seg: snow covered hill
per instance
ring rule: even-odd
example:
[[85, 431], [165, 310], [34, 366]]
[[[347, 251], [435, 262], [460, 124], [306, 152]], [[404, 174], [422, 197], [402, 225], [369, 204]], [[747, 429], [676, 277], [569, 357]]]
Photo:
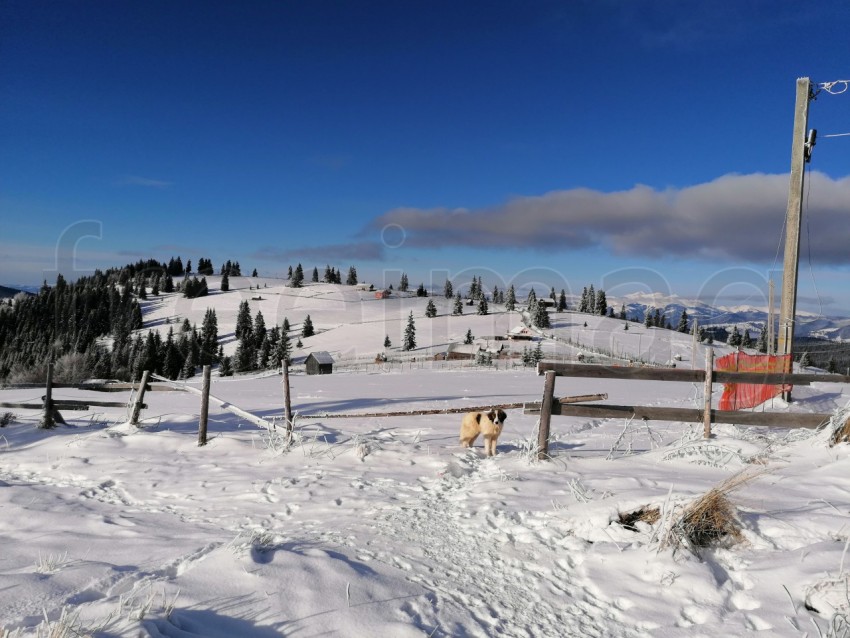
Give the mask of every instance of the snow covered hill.
[[[221, 334], [232, 333], [239, 302], [244, 298], [272, 324], [288, 317], [295, 331], [308, 313], [319, 333], [304, 340], [302, 351], [329, 350], [348, 362], [327, 376], [291, 375], [295, 440], [286, 442], [283, 428], [262, 429], [223, 409], [211, 405], [208, 446], [197, 447], [198, 397], [186, 392], [149, 392], [140, 427], [130, 426], [124, 407], [65, 413], [69, 425], [42, 431], [37, 410], [17, 409], [0, 433], [0, 636], [72, 635], [193, 638], [309, 636], [574, 637], [783, 636], [845, 636], [850, 612], [847, 569], [850, 445], [829, 446], [830, 431], [715, 426], [712, 439], [703, 440], [701, 424], [553, 416], [550, 461], [536, 462], [537, 417], [511, 409], [495, 457], [458, 446], [459, 415], [363, 416], [369, 414], [538, 401], [543, 379], [511, 358], [483, 367], [467, 361], [434, 361], [431, 355], [470, 330], [480, 336], [496, 336], [521, 321], [517, 312], [452, 317], [446, 300], [437, 299], [438, 317], [424, 318], [425, 298], [375, 299], [369, 292], [321, 284], [294, 291], [268, 280], [245, 280], [244, 288], [191, 301], [169, 294], [145, 302], [145, 322], [163, 331], [187, 318], [199, 324], [207, 307], [216, 307]], [[554, 313], [552, 327], [539, 336], [549, 358], [596, 358], [616, 365], [641, 360], [658, 365], [701, 366], [705, 351], [686, 335], [581, 313]], [[703, 404], [702, 384], [558, 378], [556, 396], [607, 392], [610, 403], [694, 408]], [[280, 375], [257, 374], [213, 379], [212, 395], [280, 425], [282, 395]], [[850, 386], [815, 383], [795, 388], [791, 405], [775, 399], [759, 411], [834, 413], [836, 425], [850, 417]], [[682, 541], [692, 511], [711, 512], [718, 543], [701, 549]], [[403, 361], [396, 347], [409, 312], [415, 316], [419, 344]], [[0, 388], [2, 402], [38, 401], [42, 389]], [[386, 334], [391, 337], [396, 365], [365, 363], [382, 350]], [[57, 387], [54, 399], [104, 399], [104, 394]], [[109, 400], [130, 401], [126, 392], [107, 395]]]

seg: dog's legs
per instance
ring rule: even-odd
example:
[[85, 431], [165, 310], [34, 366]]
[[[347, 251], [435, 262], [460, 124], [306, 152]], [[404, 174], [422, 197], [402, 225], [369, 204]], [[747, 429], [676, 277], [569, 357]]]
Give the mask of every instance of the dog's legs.
[[472, 447], [475, 442], [477, 438], [478, 434], [473, 435], [460, 438], [460, 442], [461, 446], [467, 448]]
[[491, 456], [495, 455], [495, 438], [489, 435], [484, 435], [484, 444], [485, 452], [487, 456]]

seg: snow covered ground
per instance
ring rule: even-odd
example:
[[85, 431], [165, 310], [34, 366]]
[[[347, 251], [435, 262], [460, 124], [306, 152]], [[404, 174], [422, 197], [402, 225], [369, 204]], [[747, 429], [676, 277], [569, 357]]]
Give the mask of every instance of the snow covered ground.
[[[208, 446], [197, 447], [198, 396], [184, 392], [148, 392], [140, 427], [129, 426], [124, 408], [100, 408], [88, 413], [65, 412], [69, 425], [40, 431], [37, 411], [15, 410], [16, 421], [0, 430], [0, 633], [28, 636], [64, 625], [81, 635], [177, 637], [290, 636], [743, 636], [758, 632], [771, 636], [847, 635], [829, 628], [847, 614], [850, 579], [850, 452], [847, 445], [828, 446], [828, 432], [716, 426], [714, 438], [704, 442], [696, 424], [553, 417], [552, 461], [536, 462], [529, 453], [536, 438], [536, 417], [511, 409], [496, 458], [458, 447], [459, 415], [333, 418], [308, 415], [430, 409], [540, 400], [543, 379], [530, 370], [503, 364], [494, 369], [420, 362], [402, 367], [363, 367], [326, 376], [292, 375], [293, 408], [298, 412], [295, 443], [287, 449], [278, 430], [269, 432], [211, 405]], [[367, 342], [379, 353], [384, 336], [426, 300], [395, 300], [396, 315], [372, 325], [371, 304], [296, 298], [290, 306], [263, 309], [267, 325], [302, 308], [325, 333], [305, 341], [304, 347], [342, 352], [347, 344]], [[666, 532], [684, 506], [741, 471], [750, 477], [730, 495], [742, 527], [742, 543], [694, 553], [665, 544]], [[569, 313], [557, 316], [552, 334], [585, 345], [617, 343], [634, 353], [691, 356], [688, 336], [636, 326], [625, 332], [620, 321]], [[694, 384], [558, 379], [556, 396], [607, 392], [611, 403], [694, 407], [702, 404], [701, 389]], [[282, 413], [280, 376], [213, 379], [212, 394], [268, 420]], [[791, 406], [775, 399], [772, 411], [834, 412], [848, 406], [850, 388], [832, 383], [796, 388]], [[516, 320], [503, 312], [489, 317], [437, 318], [445, 328], [418, 331], [424, 350], [465, 332], [471, 320], [512, 327]], [[189, 303], [174, 297], [152, 301], [145, 320], [202, 312], [213, 302], [238, 307], [239, 292]], [[661, 519], [628, 529], [617, 523], [618, 514], [658, 506]], [[57, 389], [53, 398], [129, 399], [131, 395]], [[38, 400], [42, 390], [0, 389], [0, 402]], [[227, 333], [230, 317], [219, 311], [220, 334]], [[364, 318], [346, 322], [352, 311]]]

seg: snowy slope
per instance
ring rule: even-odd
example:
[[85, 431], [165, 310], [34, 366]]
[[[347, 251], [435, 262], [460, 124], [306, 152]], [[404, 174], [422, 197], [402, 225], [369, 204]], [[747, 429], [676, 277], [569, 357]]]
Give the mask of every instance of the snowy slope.
[[[140, 428], [130, 426], [121, 407], [66, 414], [70, 424], [50, 431], [36, 429], [38, 411], [15, 410], [16, 421], [0, 430], [0, 629], [27, 636], [61, 625], [102, 636], [561, 636], [777, 636], [828, 635], [829, 626], [847, 613], [848, 445], [828, 447], [827, 432], [717, 426], [712, 440], [702, 441], [699, 424], [552, 417], [552, 461], [535, 462], [529, 452], [536, 440], [536, 417], [511, 409], [496, 458], [457, 445], [460, 415], [332, 418], [320, 415], [415, 410], [540, 400], [543, 379], [506, 361], [493, 368], [421, 360], [401, 366], [363, 366], [325, 376], [292, 375], [293, 408], [297, 411], [295, 444], [287, 449], [278, 430], [267, 432], [222, 409], [211, 406], [209, 445], [197, 447], [198, 397], [186, 392], [150, 392]], [[262, 308], [268, 325], [287, 316], [294, 325], [308, 312], [321, 332], [304, 346], [358, 354], [381, 352], [383, 336], [427, 302], [417, 298], [381, 303], [320, 286], [294, 297], [270, 286], [251, 310]], [[691, 342], [686, 335], [575, 313], [556, 314], [546, 349], [564, 358], [597, 350], [690, 364]], [[662, 539], [680, 508], [742, 470], [756, 474], [730, 495], [743, 528], [743, 541], [725, 549], [674, 552]], [[702, 405], [701, 388], [695, 384], [558, 379], [557, 396], [607, 392], [611, 403], [691, 407]], [[213, 378], [213, 395], [269, 420], [282, 414], [280, 376]], [[173, 296], [149, 302], [145, 318], [152, 322], [187, 316], [200, 324], [206, 307], [217, 307], [221, 332], [231, 331], [241, 292], [190, 301]], [[518, 316], [499, 313], [485, 317], [415, 319], [423, 353], [471, 327], [480, 334], [515, 325]], [[776, 400], [769, 410], [830, 413], [848, 405], [850, 387], [830, 383], [796, 388], [791, 406]], [[615, 519], [642, 506], [660, 507], [662, 520], [627, 530]], [[130, 394], [57, 389], [54, 397], [129, 400]], [[0, 402], [39, 400], [42, 390], [0, 389]]]

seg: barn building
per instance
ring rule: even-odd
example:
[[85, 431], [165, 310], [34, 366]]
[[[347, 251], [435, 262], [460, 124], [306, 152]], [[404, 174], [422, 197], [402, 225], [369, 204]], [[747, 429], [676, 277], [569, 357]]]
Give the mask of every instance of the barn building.
[[330, 354], [325, 351], [317, 351], [319, 352], [310, 353], [305, 360], [306, 373], [311, 375], [320, 374], [332, 374], [334, 361]]

